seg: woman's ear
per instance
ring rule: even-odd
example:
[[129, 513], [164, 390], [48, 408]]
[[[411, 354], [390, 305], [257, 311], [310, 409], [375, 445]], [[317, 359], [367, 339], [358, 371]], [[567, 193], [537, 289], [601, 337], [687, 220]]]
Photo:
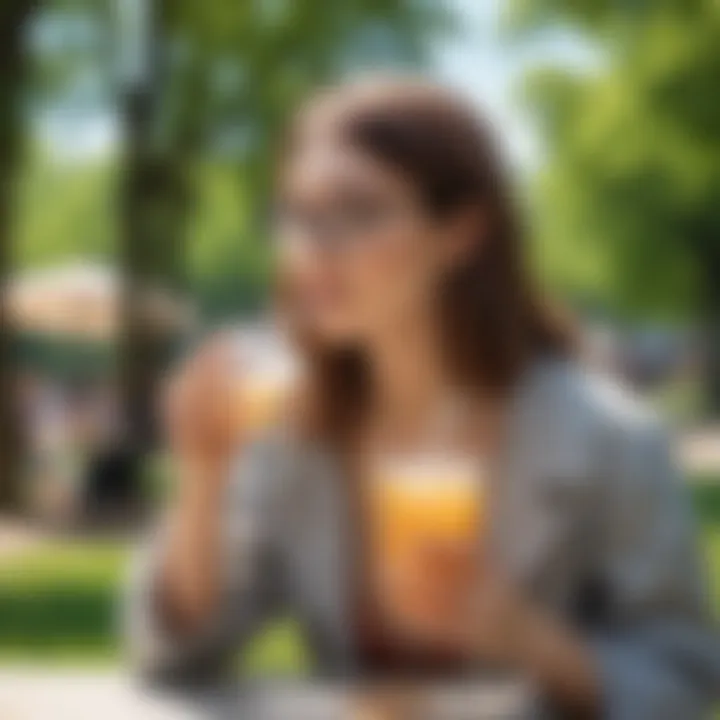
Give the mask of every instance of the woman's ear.
[[457, 268], [469, 262], [473, 255], [484, 243], [487, 233], [487, 214], [482, 207], [471, 206], [458, 211], [450, 221], [447, 227], [447, 236], [444, 243], [444, 258], [448, 269]]

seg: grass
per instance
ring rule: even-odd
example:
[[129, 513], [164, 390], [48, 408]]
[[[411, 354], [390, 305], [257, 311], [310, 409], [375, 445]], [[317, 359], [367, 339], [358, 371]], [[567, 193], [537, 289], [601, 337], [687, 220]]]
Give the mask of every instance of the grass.
[[[68, 542], [26, 553], [0, 565], [0, 663], [78, 664], [93, 665], [111, 664], [118, 661], [116, 614], [118, 588], [127, 551], [120, 543]], [[246, 671], [260, 674], [271, 671], [291, 673], [307, 667], [308, 661], [298, 629], [292, 621], [284, 620], [276, 623], [253, 642], [240, 662]], [[714, 606], [720, 617], [720, 477], [696, 483], [693, 494], [702, 528], [703, 547], [707, 555]]]
[[115, 611], [117, 588], [126, 552], [119, 544], [63, 543], [21, 555], [0, 567], [0, 656], [6, 660], [39, 658], [50, 661], [74, 661], [86, 658], [99, 662], [112, 660], [114, 655]]
[[[127, 559], [128, 549], [120, 543], [67, 542], [26, 554], [0, 566], [0, 663], [38, 663], [56, 665], [113, 665], [119, 658], [117, 618], [119, 588]], [[307, 663], [299, 630], [291, 620], [282, 620], [277, 622], [252, 643], [240, 663], [248, 673], [261, 674], [271, 670], [277, 672], [301, 670]]]

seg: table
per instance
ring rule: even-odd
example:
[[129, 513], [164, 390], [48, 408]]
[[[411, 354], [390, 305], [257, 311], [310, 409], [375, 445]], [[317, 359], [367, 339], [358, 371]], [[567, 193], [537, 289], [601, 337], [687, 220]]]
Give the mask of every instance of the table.
[[[55, 671], [19, 668], [0, 670], [0, 719], [9, 720], [190, 720], [245, 718], [256, 720], [351, 720], [372, 716], [359, 713], [356, 700], [361, 692], [367, 698], [367, 689], [294, 682], [275, 682], [209, 692], [168, 693], [144, 688], [122, 672], [66, 670]], [[528, 716], [533, 695], [525, 685], [514, 682], [473, 683], [431, 686], [422, 689], [422, 720], [440, 717], [444, 720], [520, 720]]]

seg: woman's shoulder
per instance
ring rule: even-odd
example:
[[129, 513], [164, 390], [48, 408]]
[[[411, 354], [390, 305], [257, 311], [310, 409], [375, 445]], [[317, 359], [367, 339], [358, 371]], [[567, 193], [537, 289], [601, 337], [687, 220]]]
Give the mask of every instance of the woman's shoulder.
[[615, 429], [625, 433], [646, 432], [652, 429], [659, 430], [663, 425], [657, 412], [636, 392], [620, 380], [606, 373], [590, 368], [575, 360], [543, 360], [535, 369], [531, 385], [538, 402], [546, 404], [555, 419], [578, 423], [591, 429], [611, 431]]
[[656, 463], [661, 457], [664, 464], [670, 463], [670, 444], [665, 424], [649, 404], [618, 380], [574, 361], [549, 361], [537, 367], [525, 393], [525, 415], [541, 420], [532, 424], [542, 441], [537, 445], [544, 450], [546, 457], [553, 456], [548, 462], [576, 468], [585, 468], [596, 476], [601, 465], [605, 472], [637, 474], [646, 463]]

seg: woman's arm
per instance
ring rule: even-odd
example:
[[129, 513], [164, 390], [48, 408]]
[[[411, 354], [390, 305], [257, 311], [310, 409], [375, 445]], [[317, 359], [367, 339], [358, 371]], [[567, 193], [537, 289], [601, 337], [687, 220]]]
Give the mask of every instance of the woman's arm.
[[507, 661], [508, 665], [521, 671], [552, 705], [576, 718], [602, 718], [601, 707], [602, 695], [600, 674], [593, 654], [585, 639], [563, 621], [528, 605], [517, 617], [515, 631], [511, 634], [516, 637], [515, 647]]
[[232, 428], [229, 384], [237, 368], [232, 366], [231, 349], [227, 341], [219, 341], [203, 349], [173, 381], [168, 394], [167, 421], [168, 435], [180, 482], [161, 534], [137, 558], [129, 589], [127, 634], [132, 658], [144, 673], [170, 676], [215, 675], [240, 639], [243, 630], [256, 625], [261, 612], [268, 612], [270, 599], [266, 589], [271, 583], [264, 559], [268, 554], [269, 539], [248, 530], [261, 524], [269, 528], [272, 522], [262, 516], [264, 503], [258, 500], [270, 485], [268, 455], [261, 447], [243, 447], [239, 462], [231, 460], [237, 441]]
[[702, 581], [695, 527], [684, 482], [673, 461], [668, 438], [657, 422], [636, 407], [625, 416], [614, 418], [604, 456], [607, 463], [600, 490], [604, 501], [596, 508], [601, 526], [597, 575], [604, 585], [608, 611], [600, 626], [580, 632], [531, 608], [522, 612], [519, 661], [551, 700], [562, 708], [576, 712], [581, 710], [614, 720], [696, 720], [705, 717], [713, 697], [720, 697], [720, 639], [709, 618], [707, 591]]
[[209, 465], [195, 465], [181, 469], [183, 474], [177, 498], [169, 519], [168, 536], [163, 559], [157, 580], [156, 599], [168, 627], [179, 634], [192, 634], [204, 625], [206, 620], [217, 607], [223, 579], [221, 525], [223, 504], [225, 500], [227, 468]]
[[720, 695], [720, 639], [709, 620], [707, 596], [701, 577], [694, 524], [683, 482], [672, 460], [669, 440], [655, 421], [646, 417], [620, 418], [606, 456], [610, 466], [603, 479], [604, 505], [597, 508], [603, 529], [600, 544], [598, 575], [604, 583], [608, 601], [607, 616], [601, 625], [580, 635], [566, 626], [531, 612], [526, 617], [522, 656], [525, 667], [551, 699], [563, 708], [594, 710], [598, 717], [620, 720], [698, 720], [705, 717], [713, 697]]
[[720, 693], [720, 639], [709, 615], [709, 601], [701, 570], [696, 529], [686, 488], [671, 456], [670, 443], [664, 430], [652, 419], [637, 418], [619, 423], [608, 456], [613, 466], [607, 477], [603, 515], [604, 533], [599, 572], [606, 584], [609, 603], [607, 622], [589, 640], [600, 677], [605, 716], [625, 720], [673, 720], [681, 717], [690, 720], [705, 717], [710, 701]]

